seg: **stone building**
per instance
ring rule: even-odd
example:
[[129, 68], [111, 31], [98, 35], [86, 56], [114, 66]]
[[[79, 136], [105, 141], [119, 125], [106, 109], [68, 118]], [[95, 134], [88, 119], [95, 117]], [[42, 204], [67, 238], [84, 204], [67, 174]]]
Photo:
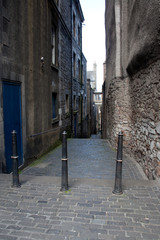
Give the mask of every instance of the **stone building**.
[[124, 133], [124, 146], [140, 164], [148, 177], [152, 179], [160, 176], [160, 88], [160, 53], [159, 35], [160, 29], [159, 6], [159, 0], [135, 0], [129, 1], [125, 0], [106, 0], [106, 11], [105, 15], [106, 29], [106, 80], [103, 89], [105, 96], [103, 100], [106, 114], [103, 118], [105, 121], [105, 126], [103, 126], [104, 135], [109, 139], [112, 145], [116, 146], [117, 136], [118, 132], [122, 130]]
[[87, 116], [86, 108], [87, 102], [86, 98], [87, 94], [87, 90], [86, 86], [87, 86], [86, 65], [86, 60], [83, 54], [82, 49], [82, 24], [84, 20], [83, 12], [82, 11], [79, 0], [75, 0], [71, 2], [73, 2], [72, 11], [72, 37], [73, 35], [72, 42], [72, 62], [73, 68], [72, 89], [72, 95], [73, 99], [72, 104], [73, 102], [72, 110], [73, 114], [72, 123], [72, 128], [73, 136], [76, 137], [82, 137], [85, 133], [87, 131], [86, 120], [86, 114]]
[[89, 79], [87, 79], [87, 132], [86, 137], [90, 138], [91, 134], [93, 134], [95, 129], [95, 120], [94, 107], [93, 98], [94, 92], [91, 86], [91, 80]]
[[97, 90], [97, 65], [95, 62], [93, 65], [93, 70], [91, 71], [87, 71], [87, 78], [90, 79], [91, 88], [95, 91]]
[[93, 95], [93, 102], [95, 110], [95, 121], [94, 119], [95, 125], [95, 132], [96, 134], [100, 133], [102, 128], [101, 125], [101, 119], [102, 103], [102, 92], [94, 92]]
[[[37, 157], [53, 146], [60, 137], [62, 131], [66, 129], [70, 136], [73, 132], [73, 124], [74, 118], [73, 107], [76, 103], [77, 115], [81, 114], [80, 108], [84, 105], [79, 105], [80, 89], [84, 88], [82, 104], [85, 103], [86, 85], [86, 61], [83, 55], [81, 46], [83, 13], [80, 5], [79, 0], [70, 1], [52, 0], [30, 0], [26, 1], [22, 0], [4, 0], [0, 2], [0, 171], [7, 172], [11, 172], [12, 168], [11, 155], [12, 155], [11, 140], [11, 133], [13, 129], [17, 131], [17, 139], [19, 162], [19, 166], [27, 162], [28, 159]], [[81, 84], [74, 84], [75, 75], [79, 72]], [[74, 54], [79, 57], [74, 64]], [[80, 69], [78, 69], [79, 63], [78, 59], [80, 60]], [[74, 30], [77, 32], [75, 36]]]

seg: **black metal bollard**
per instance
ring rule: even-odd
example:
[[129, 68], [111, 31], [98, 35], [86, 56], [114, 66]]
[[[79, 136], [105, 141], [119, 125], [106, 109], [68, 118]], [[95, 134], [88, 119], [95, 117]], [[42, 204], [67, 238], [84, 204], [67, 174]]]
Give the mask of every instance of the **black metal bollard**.
[[12, 133], [12, 155], [11, 157], [13, 161], [13, 172], [12, 174], [13, 178], [13, 182], [12, 187], [19, 187], [21, 186], [19, 182], [18, 164], [17, 146], [17, 135], [15, 130], [13, 130]]
[[123, 143], [123, 133], [121, 132], [119, 132], [118, 139], [118, 143], [117, 156], [116, 167], [115, 180], [115, 184], [113, 192], [113, 194], [119, 194], [119, 195], [123, 193], [122, 188], [122, 161], [123, 155], [122, 157]]
[[68, 163], [67, 148], [67, 134], [65, 130], [62, 134], [62, 160], [61, 158], [62, 162], [62, 170], [61, 185], [61, 191], [68, 190]]

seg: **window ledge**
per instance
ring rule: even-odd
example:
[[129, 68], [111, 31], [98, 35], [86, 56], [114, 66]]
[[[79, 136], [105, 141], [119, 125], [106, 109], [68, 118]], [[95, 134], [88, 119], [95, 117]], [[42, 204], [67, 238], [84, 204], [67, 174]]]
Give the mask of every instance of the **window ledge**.
[[57, 71], [59, 71], [59, 69], [55, 64], [51, 63], [51, 68]]
[[52, 125], [58, 123], [59, 122], [59, 118], [57, 116], [56, 118], [52, 118]]

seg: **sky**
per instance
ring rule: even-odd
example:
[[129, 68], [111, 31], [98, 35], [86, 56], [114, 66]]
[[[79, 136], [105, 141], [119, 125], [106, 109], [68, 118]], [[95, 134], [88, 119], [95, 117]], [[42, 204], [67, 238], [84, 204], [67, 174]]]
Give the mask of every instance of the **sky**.
[[97, 64], [97, 91], [101, 91], [102, 90], [103, 78], [103, 64], [105, 61], [105, 35], [104, 20], [105, 4], [105, 0], [80, 0], [81, 5], [85, 20], [83, 23], [82, 42], [82, 46], [83, 52], [87, 60], [87, 71], [92, 71], [94, 62], [98, 63]]

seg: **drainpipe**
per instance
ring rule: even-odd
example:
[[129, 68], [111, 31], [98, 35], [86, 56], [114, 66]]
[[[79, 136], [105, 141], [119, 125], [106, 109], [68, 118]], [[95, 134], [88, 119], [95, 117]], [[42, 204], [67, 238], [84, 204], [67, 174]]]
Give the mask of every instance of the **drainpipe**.
[[[81, 93], [81, 139], [83, 136], [83, 96]], [[81, 58], [81, 71], [80, 69], [81, 73], [81, 90], [83, 85], [82, 80], [82, 73], [83, 75], [82, 68], [82, 22], [81, 25], [81, 33], [80, 44]]]
[[72, 30], [73, 28], [72, 23], [73, 25], [72, 20], [72, 12], [73, 0], [70, 0], [71, 15], [70, 18], [71, 16], [71, 136], [73, 136], [73, 88], [72, 90], [73, 86], [73, 73], [72, 75], [73, 71], [73, 65], [72, 60], [73, 50], [72, 35]]

